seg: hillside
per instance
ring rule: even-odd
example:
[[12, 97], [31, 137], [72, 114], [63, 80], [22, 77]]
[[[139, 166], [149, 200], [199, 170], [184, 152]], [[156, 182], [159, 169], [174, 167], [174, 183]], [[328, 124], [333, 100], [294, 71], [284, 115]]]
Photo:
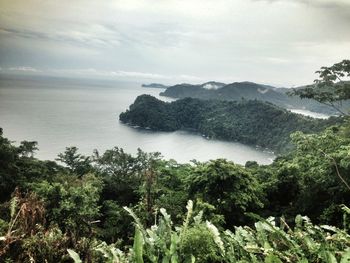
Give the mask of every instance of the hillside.
[[301, 100], [299, 97], [290, 97], [285, 93], [290, 89], [282, 88], [278, 88], [271, 86], [259, 84], [251, 82], [238, 82], [227, 84], [220, 83], [213, 88], [208, 89], [208, 84], [217, 82], [209, 82], [200, 85], [180, 84], [167, 88], [165, 91], [160, 93], [161, 96], [176, 98], [185, 98], [187, 97], [203, 99], [211, 99], [224, 100], [241, 101], [242, 99], [249, 100], [258, 100], [272, 103], [278, 106], [289, 109], [303, 109], [326, 114], [333, 115], [337, 113], [332, 108], [312, 100], [306, 99]]
[[339, 118], [332, 117], [327, 120], [319, 120], [292, 113], [286, 110], [269, 103], [265, 103], [257, 100], [236, 102], [237, 101], [228, 101], [206, 100], [187, 98], [168, 103], [159, 100], [149, 95], [143, 95], [138, 97], [126, 112], [120, 114], [120, 120], [125, 123], [158, 131], [172, 131], [183, 129], [198, 132], [207, 138], [219, 139], [231, 141], [236, 141], [247, 144], [267, 148], [278, 153], [287, 152], [290, 148], [290, 134], [295, 131], [312, 132], [320, 131], [326, 127], [340, 121]]

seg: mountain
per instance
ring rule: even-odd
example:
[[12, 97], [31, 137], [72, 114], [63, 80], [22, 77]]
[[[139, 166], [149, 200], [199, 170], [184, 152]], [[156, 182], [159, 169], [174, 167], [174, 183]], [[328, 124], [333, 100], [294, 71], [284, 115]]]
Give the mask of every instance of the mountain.
[[185, 83], [181, 84], [178, 84], [174, 86], [168, 87], [165, 91], [160, 93], [161, 96], [163, 96], [175, 98], [184, 98], [188, 97], [205, 99], [209, 99], [214, 97], [215, 95], [214, 96], [215, 91], [220, 89], [225, 86], [226, 86], [226, 84], [218, 82], [210, 81], [212, 82], [208, 82], [198, 85], [194, 85]]
[[285, 88], [277, 88], [272, 86], [259, 84], [251, 82], [235, 82], [230, 84], [226, 84], [217, 82], [208, 82], [203, 84], [198, 85], [184, 84], [180, 84], [169, 87], [163, 92], [160, 93], [161, 96], [176, 98], [184, 98], [188, 97], [202, 99], [230, 100], [230, 101], [253, 100], [258, 100], [272, 103], [278, 106], [288, 109], [302, 109], [331, 115], [338, 114], [335, 110], [328, 106], [322, 104], [313, 100], [305, 99], [301, 99], [297, 97], [291, 97], [286, 94], [289, 89]]
[[149, 84], [142, 84], [142, 87], [149, 88], [158, 88], [165, 89], [169, 87], [170, 86], [162, 85], [164, 84], [155, 83], [151, 83]]
[[[170, 103], [164, 102], [149, 95], [140, 95], [126, 112], [120, 113], [119, 120], [133, 126], [137, 126], [157, 131], [175, 131], [180, 129], [189, 130], [201, 133], [204, 137], [232, 141], [236, 141], [250, 145], [263, 147], [279, 153], [288, 151], [291, 147], [290, 140], [290, 134], [296, 131], [311, 132], [316, 132], [340, 121], [340, 118], [332, 117], [326, 120], [315, 119], [296, 114], [272, 104], [256, 100], [234, 101], [206, 100], [191, 98], [180, 99]], [[191, 87], [195, 89], [199, 87]]]

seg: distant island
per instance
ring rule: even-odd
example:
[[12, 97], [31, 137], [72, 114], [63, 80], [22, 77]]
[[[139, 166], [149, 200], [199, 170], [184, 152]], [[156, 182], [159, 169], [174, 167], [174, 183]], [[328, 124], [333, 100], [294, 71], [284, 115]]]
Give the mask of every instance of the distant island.
[[155, 83], [151, 83], [149, 84], [142, 84], [142, 87], [147, 88], [156, 88], [165, 89], [169, 87], [170, 86], [162, 85], [164, 84]]
[[291, 148], [291, 143], [290, 134], [296, 131], [300, 131], [308, 133], [314, 132], [318, 132], [331, 125], [341, 122], [341, 117], [331, 117], [325, 120], [315, 119], [297, 114], [292, 113], [287, 110], [269, 103], [256, 100], [231, 101], [209, 100], [205, 100], [190, 98], [185, 98], [169, 103], [157, 99], [149, 95], [140, 95], [135, 101], [128, 110], [120, 114], [120, 121], [127, 124], [157, 131], [174, 131], [182, 129], [198, 132], [208, 139], [219, 139], [231, 141], [237, 141], [246, 144], [266, 148], [277, 153], [287, 153]]
[[[272, 103], [286, 109], [301, 109], [331, 115], [337, 114], [337, 112], [332, 108], [310, 99], [301, 99], [298, 97], [292, 97], [286, 94], [291, 89], [285, 88], [279, 88], [267, 85], [259, 84], [251, 82], [236, 82], [229, 84], [211, 81], [199, 85], [185, 84], [179, 84], [168, 87], [165, 91], [160, 93], [159, 95], [174, 98], [179, 98], [179, 99], [188, 97], [202, 99], [230, 100], [230, 101], [253, 100], [258, 100]], [[350, 103], [346, 102], [343, 107], [350, 107]]]

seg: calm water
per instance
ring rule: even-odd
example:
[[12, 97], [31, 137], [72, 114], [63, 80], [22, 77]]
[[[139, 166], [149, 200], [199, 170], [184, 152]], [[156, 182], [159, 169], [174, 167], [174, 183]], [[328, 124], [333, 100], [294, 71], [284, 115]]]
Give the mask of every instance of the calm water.
[[107, 81], [68, 80], [51, 78], [11, 78], [0, 76], [0, 125], [4, 130], [4, 135], [14, 141], [29, 140], [38, 140], [40, 150], [36, 156], [42, 159], [55, 159], [58, 153], [63, 152], [66, 146], [77, 146], [81, 153], [90, 155], [95, 148], [101, 152], [116, 146], [124, 148], [126, 152], [135, 153], [138, 147], [147, 152], [159, 151], [167, 159], [174, 159], [180, 162], [187, 162], [194, 159], [201, 161], [219, 158], [227, 158], [243, 165], [247, 160], [254, 160], [262, 164], [267, 164], [272, 162], [274, 155], [239, 143], [234, 143], [211, 140], [207, 140], [198, 135], [183, 131], [171, 132], [156, 132], [133, 129], [118, 122], [118, 115], [127, 108], [139, 94], [149, 94], [157, 97], [161, 90], [157, 89], [143, 88], [138, 84]]

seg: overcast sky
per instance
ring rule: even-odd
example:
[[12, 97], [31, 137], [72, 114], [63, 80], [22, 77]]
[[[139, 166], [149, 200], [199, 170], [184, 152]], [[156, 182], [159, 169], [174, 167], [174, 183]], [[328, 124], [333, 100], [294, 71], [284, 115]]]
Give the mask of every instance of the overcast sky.
[[196, 83], [212, 80], [227, 82], [241, 81], [245, 80], [288, 87], [311, 83], [316, 76], [313, 72], [325, 65], [330, 65], [350, 57], [350, 0], [114, 0], [0, 0], [0, 72], [107, 78], [165, 83], [188, 82]]

